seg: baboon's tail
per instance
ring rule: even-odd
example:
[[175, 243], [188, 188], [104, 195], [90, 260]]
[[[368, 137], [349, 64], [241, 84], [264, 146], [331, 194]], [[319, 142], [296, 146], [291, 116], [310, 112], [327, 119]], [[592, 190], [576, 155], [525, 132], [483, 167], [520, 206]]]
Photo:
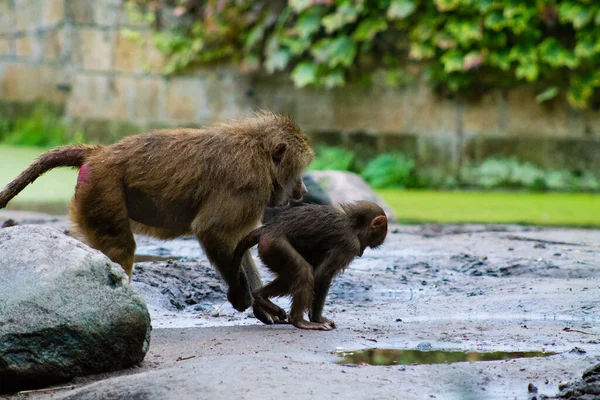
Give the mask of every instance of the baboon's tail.
[[71, 167], [81, 167], [85, 161], [87, 156], [101, 146], [77, 145], [71, 145], [58, 147], [42, 154], [26, 169], [4, 188], [0, 195], [0, 209], [6, 207], [7, 203], [25, 188], [25, 187], [33, 182], [40, 176], [53, 168], [66, 166]]
[[232, 278], [231, 281], [234, 286], [239, 280], [240, 269], [244, 253], [250, 248], [258, 244], [262, 233], [262, 228], [260, 227], [255, 229], [246, 235], [238, 244], [235, 249], [232, 262], [231, 273]]

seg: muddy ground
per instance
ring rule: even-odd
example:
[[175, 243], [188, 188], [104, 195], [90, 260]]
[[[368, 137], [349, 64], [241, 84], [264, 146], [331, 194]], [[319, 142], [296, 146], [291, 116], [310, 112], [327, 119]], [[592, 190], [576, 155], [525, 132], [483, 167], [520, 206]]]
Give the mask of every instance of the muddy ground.
[[[580, 379], [584, 370], [600, 362], [600, 231], [594, 230], [481, 225], [425, 226], [395, 226], [391, 226], [388, 239], [381, 249], [369, 250], [333, 283], [324, 314], [337, 322], [338, 329], [330, 332], [302, 331], [289, 326], [266, 326], [255, 320], [249, 312], [238, 313], [225, 301], [226, 290], [195, 241], [188, 238], [167, 242], [139, 237], [133, 285], [146, 298], [154, 324], [150, 351], [141, 365], [124, 371], [76, 379], [64, 389], [15, 395], [11, 399], [98, 398], [213, 398], [277, 399], [281, 398], [424, 399], [529, 399], [528, 385], [536, 386], [539, 394], [556, 395], [559, 384]], [[353, 350], [372, 348], [413, 349], [417, 347], [437, 349], [477, 351], [540, 351], [561, 353], [550, 357], [435, 365], [355, 366], [337, 364], [336, 349]], [[10, 217], [18, 223], [44, 223], [67, 230], [67, 219], [39, 214], [1, 211], [0, 224]], [[277, 304], [289, 306], [285, 298]], [[270, 274], [260, 269], [267, 281]]]

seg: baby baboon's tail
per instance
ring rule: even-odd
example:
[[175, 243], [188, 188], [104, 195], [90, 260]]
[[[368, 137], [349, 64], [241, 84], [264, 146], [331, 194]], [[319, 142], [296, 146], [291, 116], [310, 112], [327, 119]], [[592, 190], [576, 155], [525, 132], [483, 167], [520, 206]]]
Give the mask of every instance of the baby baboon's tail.
[[0, 192], [0, 209], [4, 208], [8, 202], [24, 189], [25, 187], [33, 182], [40, 176], [53, 168], [66, 166], [73, 167], [81, 167], [84, 163], [87, 156], [99, 148], [101, 146], [77, 145], [72, 145], [58, 147], [42, 154], [35, 161]]

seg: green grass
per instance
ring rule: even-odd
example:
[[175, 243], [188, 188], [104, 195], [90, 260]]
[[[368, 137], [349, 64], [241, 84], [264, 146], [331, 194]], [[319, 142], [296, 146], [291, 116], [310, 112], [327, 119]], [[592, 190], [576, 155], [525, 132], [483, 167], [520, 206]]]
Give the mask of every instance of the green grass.
[[400, 222], [415, 223], [431, 222], [440, 223], [508, 223], [565, 226], [600, 227], [600, 194], [568, 193], [489, 192], [437, 191], [403, 190], [388, 189], [376, 191], [395, 211]]
[[[566, 226], [577, 226], [600, 227], [600, 194], [590, 194], [506, 192], [454, 191], [432, 191], [385, 189], [376, 191], [394, 209], [400, 222], [413, 223], [433, 222], [438, 223], [515, 223]], [[36, 210], [59, 213], [66, 212], [68, 202], [72, 196], [76, 181], [76, 171], [69, 168], [58, 168], [42, 176], [10, 202], [8, 208]], [[45, 149], [0, 145], [0, 187], [3, 187], [29, 165]]]
[[[77, 171], [70, 168], [57, 168], [43, 175], [14, 198], [8, 205], [8, 209], [18, 209], [37, 210], [56, 213], [66, 213], [67, 205], [73, 195]], [[39, 155], [46, 150], [41, 148], [0, 145], [0, 188], [2, 188], [13, 179], [22, 171]]]

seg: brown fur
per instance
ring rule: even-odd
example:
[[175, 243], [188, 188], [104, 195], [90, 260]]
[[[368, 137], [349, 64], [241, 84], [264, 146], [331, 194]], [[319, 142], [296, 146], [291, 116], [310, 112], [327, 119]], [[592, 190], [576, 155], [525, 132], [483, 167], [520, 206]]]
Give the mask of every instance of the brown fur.
[[[65, 146], [56, 148], [42, 155], [0, 193], [0, 208], [43, 173], [55, 167], [68, 166], [81, 168], [74, 197], [70, 206], [70, 216], [77, 230], [91, 246], [102, 251], [112, 260], [120, 264], [131, 279], [135, 246], [133, 231], [166, 240], [194, 233], [208, 256], [226, 281], [230, 281], [230, 269], [233, 252], [238, 241], [259, 223], [265, 207], [286, 204], [290, 198], [301, 198], [306, 190], [300, 175], [312, 160], [313, 154], [306, 137], [290, 118], [268, 112], [262, 112], [254, 116], [215, 124], [203, 129], [184, 129], [162, 130], [127, 137], [110, 146]], [[244, 255], [244, 267], [238, 291], [230, 297], [237, 308], [247, 308], [252, 302], [250, 291], [263, 285], [250, 256]]]
[[[252, 294], [255, 300], [253, 308], [256, 317], [267, 324], [286, 321], [286, 312], [270, 301], [269, 298], [292, 294], [292, 303], [289, 320], [296, 327], [305, 329], [328, 330], [335, 328], [334, 322], [323, 317], [322, 312], [326, 297], [333, 277], [345, 269], [356, 256], [362, 256], [366, 247], [376, 248], [383, 243], [387, 234], [387, 218], [384, 211], [375, 203], [367, 201], [360, 201], [355, 203], [343, 205], [341, 212], [332, 206], [322, 205], [306, 205], [290, 209], [278, 215], [261, 227], [252, 231], [241, 240], [234, 253], [232, 273], [235, 277], [239, 273], [242, 256], [247, 253], [247, 249], [258, 244], [258, 254], [265, 265], [278, 276], [275, 280]], [[229, 294], [235, 292], [237, 279], [231, 282]], [[304, 320], [304, 313], [309, 307], [309, 321]]]

